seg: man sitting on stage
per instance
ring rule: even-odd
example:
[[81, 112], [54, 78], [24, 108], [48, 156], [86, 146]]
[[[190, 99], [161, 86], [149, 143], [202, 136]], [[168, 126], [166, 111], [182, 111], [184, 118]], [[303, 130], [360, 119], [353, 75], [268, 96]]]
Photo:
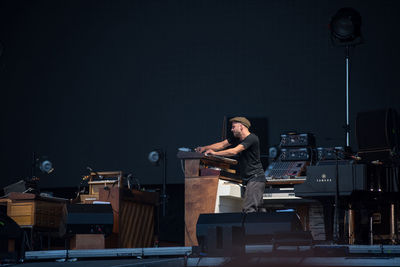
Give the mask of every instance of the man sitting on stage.
[[[232, 131], [234, 138], [228, 138], [223, 141], [206, 146], [196, 148], [197, 152], [213, 155], [222, 156], [233, 156], [238, 155], [239, 168], [241, 177], [246, 188], [243, 206], [243, 213], [256, 212], [260, 210], [263, 200], [263, 195], [265, 187], [265, 174], [260, 159], [259, 139], [254, 133], [250, 133], [249, 128], [251, 125], [249, 120], [244, 117], [236, 117], [231, 119], [232, 125], [231, 131]], [[230, 146], [233, 148], [225, 149]]]

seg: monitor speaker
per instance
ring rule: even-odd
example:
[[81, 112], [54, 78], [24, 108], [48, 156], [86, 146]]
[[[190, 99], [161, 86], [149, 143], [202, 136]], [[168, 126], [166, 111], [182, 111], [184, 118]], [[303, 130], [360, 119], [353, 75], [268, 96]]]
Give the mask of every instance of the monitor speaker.
[[296, 213], [292, 212], [273, 212], [269, 213], [230, 213], [208, 214], [200, 214], [196, 227], [196, 233], [199, 245], [199, 250], [210, 255], [237, 255], [245, 252], [245, 245], [252, 245], [273, 244], [274, 246], [289, 245], [310, 245], [312, 242], [312, 237], [310, 232], [303, 231], [301, 223]]
[[244, 235], [243, 218], [242, 213], [220, 213], [218, 214], [200, 214], [196, 227], [196, 233], [200, 251], [212, 255], [239, 255], [245, 253]]
[[[280, 245], [288, 243], [298, 244], [304, 241], [308, 243], [311, 239], [303, 229], [301, 222], [298, 216], [295, 212], [262, 212], [258, 213], [251, 213], [245, 214], [245, 244], [255, 244], [278, 243]], [[302, 235], [303, 233], [308, 237], [304, 240]], [[292, 239], [286, 237], [289, 235], [293, 237]], [[299, 235], [301, 236], [299, 240]]]
[[67, 209], [67, 215], [66, 228], [67, 234], [101, 234], [108, 235], [112, 232], [113, 226], [113, 212], [111, 204], [70, 204]]
[[0, 212], [0, 262], [4, 263], [9, 261], [12, 262], [16, 262], [24, 257], [24, 236], [22, 230], [16, 222], [5, 214]]

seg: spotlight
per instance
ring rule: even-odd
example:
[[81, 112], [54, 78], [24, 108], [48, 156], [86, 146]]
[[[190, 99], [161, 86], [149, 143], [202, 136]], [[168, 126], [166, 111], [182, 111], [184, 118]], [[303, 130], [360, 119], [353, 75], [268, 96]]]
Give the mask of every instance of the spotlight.
[[49, 160], [44, 160], [39, 163], [39, 168], [42, 172], [50, 174], [53, 170], [54, 172], [54, 167], [53, 169], [52, 164]]
[[40, 177], [36, 176], [37, 170], [39, 170], [43, 173], [48, 174], [53, 173], [54, 169], [52, 162], [48, 160], [47, 156], [38, 156], [34, 151], [32, 154], [31, 173], [30, 177], [26, 181], [32, 184], [29, 186], [34, 189], [36, 193], [40, 193], [39, 186]]
[[161, 150], [154, 150], [150, 152], [148, 156], [148, 160], [154, 165], [158, 165], [160, 161], [163, 157], [163, 154]]
[[357, 11], [352, 8], [341, 8], [332, 18], [330, 23], [331, 37], [333, 44], [339, 46], [343, 46], [356, 45], [362, 43], [361, 30], [361, 16]]
[[340, 8], [337, 12], [331, 19], [330, 26], [331, 39], [334, 46], [345, 46], [345, 62], [346, 100], [346, 123], [344, 127], [346, 134], [346, 146], [345, 150], [348, 150], [350, 147], [350, 126], [349, 119], [350, 121], [349, 110], [349, 95], [350, 97], [349, 90], [350, 90], [349, 81], [350, 71], [349, 73], [350, 65], [350, 48], [354, 48], [356, 44], [361, 44], [363, 40], [361, 34], [361, 17], [359, 13], [352, 8]]

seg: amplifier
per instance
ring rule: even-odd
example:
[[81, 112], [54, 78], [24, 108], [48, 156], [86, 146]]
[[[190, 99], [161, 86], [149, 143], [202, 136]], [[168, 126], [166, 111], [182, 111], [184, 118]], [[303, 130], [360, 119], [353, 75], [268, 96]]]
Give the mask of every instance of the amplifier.
[[263, 198], [264, 200], [281, 199], [297, 199], [299, 198], [295, 196], [294, 187], [292, 186], [290, 187], [266, 187], [263, 194]]
[[357, 154], [363, 162], [382, 161], [391, 161], [395, 158], [398, 157], [398, 154], [394, 151], [391, 149], [384, 149], [380, 150], [364, 151], [359, 151]]
[[318, 161], [329, 160], [344, 159], [345, 157], [344, 152], [345, 152], [343, 147], [334, 147], [328, 148], [318, 147], [317, 150], [317, 159]]
[[283, 161], [310, 161], [311, 159], [311, 150], [308, 148], [283, 148], [281, 149], [280, 160]]
[[281, 134], [280, 148], [281, 147], [315, 147], [315, 138], [313, 134], [309, 133], [306, 133], [302, 134]]

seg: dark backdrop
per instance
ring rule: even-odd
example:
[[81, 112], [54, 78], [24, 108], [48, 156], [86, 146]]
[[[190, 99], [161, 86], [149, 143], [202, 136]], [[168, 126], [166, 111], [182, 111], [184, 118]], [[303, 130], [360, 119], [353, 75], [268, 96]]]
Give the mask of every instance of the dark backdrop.
[[374, 109], [392, 107], [398, 109], [400, 93], [398, 83], [400, 53], [399, 48], [398, 19], [399, 1], [330, 1], [326, 0], [190, 1], [139, 0], [135, 1], [36, 1], [2, 0], [0, 4], [0, 39], [1, 45], [0, 70], [1, 103], [0, 107], [1, 125], [0, 140], [1, 187], [30, 175], [31, 157], [33, 152], [50, 158], [56, 168], [52, 176], [42, 176], [41, 187], [77, 186], [88, 165], [97, 170], [121, 170], [132, 173], [144, 184], [159, 184], [162, 180], [162, 169], [151, 166], [147, 161], [147, 154], [154, 148], [166, 148], [168, 159], [167, 177], [169, 183], [183, 183], [183, 176], [176, 154], [178, 147], [194, 147], [220, 140], [224, 115], [238, 115], [266, 118], [268, 125], [267, 145], [277, 144], [281, 133], [291, 130], [315, 133], [318, 146], [344, 145], [345, 99], [345, 78], [344, 49], [334, 47], [330, 44], [328, 25], [331, 17], [342, 7], [353, 7], [359, 11], [363, 20], [362, 30], [365, 42], [351, 51], [350, 103], [352, 127], [351, 145], [355, 151], [354, 122], [357, 112]]

